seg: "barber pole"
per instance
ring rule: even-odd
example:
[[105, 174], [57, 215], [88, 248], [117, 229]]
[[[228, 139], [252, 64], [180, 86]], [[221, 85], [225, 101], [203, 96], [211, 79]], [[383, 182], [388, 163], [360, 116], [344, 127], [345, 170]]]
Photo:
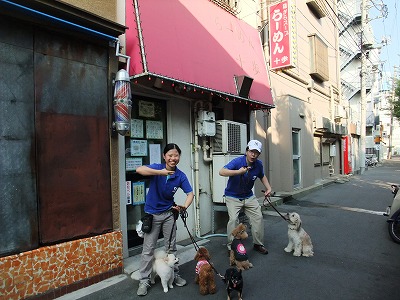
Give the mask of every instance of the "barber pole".
[[131, 106], [132, 108], [130, 80], [128, 72], [125, 70], [119, 70], [116, 76], [115, 82], [114, 99], [114, 103], [115, 127], [119, 134], [124, 135], [130, 130]]

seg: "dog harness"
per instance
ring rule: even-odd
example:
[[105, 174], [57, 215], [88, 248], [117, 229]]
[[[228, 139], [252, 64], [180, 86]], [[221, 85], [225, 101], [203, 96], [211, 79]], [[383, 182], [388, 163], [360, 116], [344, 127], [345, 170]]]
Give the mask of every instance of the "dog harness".
[[234, 239], [232, 242], [231, 246], [231, 250], [233, 250], [235, 258], [238, 261], [244, 261], [248, 260], [248, 256], [245, 248], [242, 242], [242, 240], [238, 239]]
[[195, 271], [197, 275], [198, 273], [199, 275], [200, 270], [202, 266], [208, 264], [208, 261], [206, 260], [200, 260], [196, 265]]

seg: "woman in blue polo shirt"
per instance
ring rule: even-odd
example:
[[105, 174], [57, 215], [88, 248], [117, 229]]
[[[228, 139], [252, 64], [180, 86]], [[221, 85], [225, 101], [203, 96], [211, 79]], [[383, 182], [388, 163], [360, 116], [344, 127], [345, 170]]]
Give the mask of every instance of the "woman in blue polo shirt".
[[[153, 256], [160, 230], [163, 232], [165, 246], [165, 250], [170, 252], [176, 254], [176, 227], [173, 210], [187, 209], [191, 204], [194, 197], [193, 190], [186, 175], [176, 167], [180, 161], [181, 149], [175, 144], [171, 143], [166, 145], [163, 152], [164, 164], [153, 164], [145, 166], [141, 166], [136, 169], [136, 172], [144, 176], [151, 176], [149, 188], [144, 208], [145, 213], [152, 215], [152, 228], [150, 232], [144, 234], [144, 239], [140, 267], [140, 281], [137, 295], [142, 296], [147, 295], [147, 290], [150, 286], [150, 276], [152, 269]], [[174, 202], [174, 195], [180, 187], [187, 195], [183, 206], [177, 206]], [[175, 278], [174, 283], [178, 286], [182, 286], [186, 285], [186, 281], [178, 275], [179, 268], [175, 266]]]

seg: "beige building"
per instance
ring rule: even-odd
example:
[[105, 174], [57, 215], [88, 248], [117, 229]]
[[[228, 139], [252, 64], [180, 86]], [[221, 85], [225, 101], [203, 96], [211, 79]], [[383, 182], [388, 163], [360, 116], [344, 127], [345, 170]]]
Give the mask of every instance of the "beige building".
[[[5, 107], [0, 113], [3, 122], [4, 168], [0, 169], [3, 208], [0, 234], [7, 242], [2, 244], [0, 261], [2, 281], [1, 294], [12, 300], [41, 295], [51, 298], [123, 272], [123, 259], [141, 251], [141, 240], [134, 229], [142, 215], [148, 181], [135, 173], [135, 166], [160, 161], [163, 147], [170, 142], [176, 143], [183, 149], [179, 168], [187, 174], [195, 192], [195, 201], [188, 211], [187, 228], [179, 224], [177, 236], [179, 242], [189, 238], [190, 233], [201, 239], [210, 234], [225, 234], [226, 212], [223, 193], [226, 182], [217, 172], [230, 158], [244, 154], [248, 139], [258, 139], [265, 145], [262, 157], [274, 191], [283, 192], [310, 186], [328, 176], [342, 173], [342, 136], [347, 135], [340, 94], [338, 63], [338, 35], [336, 26], [336, 1], [285, 1], [269, 6], [271, 1], [182, 0], [173, 2], [142, 0], [112, 1], [49, 1], [10, 0], [1, 2], [1, 45], [11, 50], [0, 55], [0, 72], [8, 81], [0, 100]], [[131, 129], [122, 135], [115, 131], [113, 102], [116, 72], [126, 68], [129, 73], [132, 99]], [[12, 155], [16, 151], [21, 162], [16, 165]], [[175, 201], [180, 205], [184, 196], [180, 191]], [[256, 186], [255, 195], [262, 196], [261, 191]], [[277, 57], [284, 51], [286, 57]]]
[[[290, 8], [290, 25], [288, 30], [291, 35], [290, 45], [293, 64], [283, 68], [275, 68], [270, 55], [274, 46], [266, 32], [268, 25], [264, 27], [264, 45], [270, 71], [271, 85], [275, 99], [275, 109], [271, 110], [271, 122], [268, 130], [269, 152], [270, 156], [268, 161], [269, 173], [273, 189], [277, 191], [292, 191], [296, 189], [308, 187], [331, 175], [343, 173], [343, 164], [342, 137], [347, 134], [345, 114], [340, 91], [339, 54], [339, 42], [338, 38], [336, 1], [287, 1]], [[263, 16], [268, 16], [268, 7], [263, 7]], [[275, 3], [273, 0], [266, 3]], [[271, 23], [271, 14], [268, 19]]]

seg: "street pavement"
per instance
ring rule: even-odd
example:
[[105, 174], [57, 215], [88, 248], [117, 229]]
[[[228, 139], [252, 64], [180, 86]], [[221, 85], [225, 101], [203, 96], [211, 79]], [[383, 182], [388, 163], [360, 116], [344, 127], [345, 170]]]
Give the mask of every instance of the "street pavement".
[[[386, 219], [383, 213], [393, 199], [389, 184], [400, 183], [400, 158], [393, 158], [374, 168], [368, 168], [363, 174], [346, 177], [303, 194], [300, 193], [276, 208], [283, 214], [294, 211], [301, 215], [303, 227], [310, 235], [314, 246], [314, 258], [296, 257], [282, 250], [287, 244], [287, 223], [274, 211], [269, 209], [264, 216], [266, 246], [269, 251], [269, 255], [261, 255], [252, 249], [251, 235], [244, 243], [254, 268], [243, 272], [244, 282], [243, 299], [294, 299], [298, 300], [329, 299], [351, 300], [360, 299], [400, 299], [400, 245], [393, 242], [389, 237]], [[194, 282], [195, 271], [194, 246], [189, 242], [179, 244], [178, 251], [181, 263], [181, 274], [189, 283], [183, 287], [175, 287], [165, 294], [158, 279], [149, 290], [147, 296], [141, 297], [135, 295], [138, 287], [137, 272], [140, 256], [131, 257], [126, 261], [125, 274], [116, 276], [59, 298], [64, 300], [75, 299], [91, 300], [112, 299], [158, 299], [165, 297], [176, 300], [185, 299], [227, 299], [223, 280], [216, 273], [217, 293], [213, 295], [201, 296], [198, 287]], [[218, 274], [223, 274], [229, 266], [229, 262], [226, 249], [226, 238], [219, 235], [211, 236], [197, 241], [198, 245], [207, 247], [212, 256], [211, 260]], [[232, 299], [238, 299], [234, 293]]]

